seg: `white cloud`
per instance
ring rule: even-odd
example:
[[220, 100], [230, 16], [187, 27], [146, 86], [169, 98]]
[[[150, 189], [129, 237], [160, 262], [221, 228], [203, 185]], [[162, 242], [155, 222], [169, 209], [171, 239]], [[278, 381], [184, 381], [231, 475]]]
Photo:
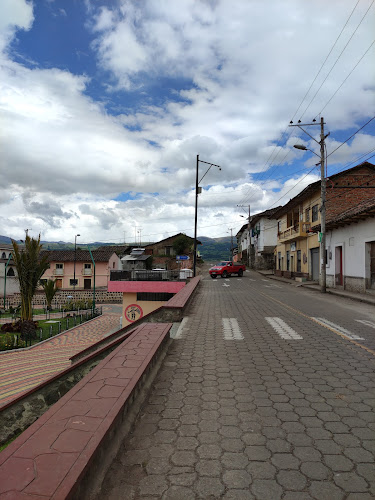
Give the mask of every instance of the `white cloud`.
[[[220, 165], [221, 171], [213, 167], [201, 183], [205, 190], [199, 198], [199, 226], [205, 234], [216, 235], [234, 221], [242, 226], [236, 205], [250, 203], [253, 211], [264, 211], [274, 203], [284, 203], [317, 177], [299, 171], [317, 161], [292, 148], [297, 142], [315, 150], [316, 144], [294, 129], [287, 129], [283, 146], [276, 143], [320, 66], [353, 6], [350, 0], [302, 2], [298, 0], [259, 2], [219, 0], [214, 2], [201, 0], [120, 1], [110, 8], [106, 2], [87, 2], [87, 25], [91, 27], [102, 83], [110, 90], [99, 102], [88, 96], [92, 76], [59, 69], [28, 68], [14, 61], [7, 51], [18, 30], [31, 30], [33, 21], [32, 4], [21, 0], [3, 0], [0, 24], [0, 47], [3, 51], [0, 68], [0, 118], [2, 155], [0, 161], [0, 234], [22, 235], [25, 224], [51, 239], [68, 239], [79, 231], [87, 241], [100, 239], [122, 239], [123, 232], [133, 238], [134, 226], [142, 226], [142, 234], [156, 240], [169, 232], [193, 232], [195, 168], [196, 155]], [[327, 128], [333, 132], [327, 141], [328, 152], [340, 144], [333, 131], [358, 126], [373, 113], [374, 71], [369, 63], [373, 50], [357, 68], [324, 112]], [[327, 102], [373, 39], [369, 13], [306, 115], [310, 120]], [[330, 161], [347, 162], [374, 147], [374, 137], [364, 131], [336, 152]], [[113, 117], [106, 109], [106, 98], [128, 96], [133, 92], [143, 96], [136, 108]], [[360, 4], [340, 46], [335, 49], [330, 60], [332, 64], [367, 7]], [[133, 200], [113, 201], [121, 192], [143, 193]], [[289, 164], [299, 159], [295, 175], [282, 178]], [[170, 92], [154, 97], [161, 80], [171, 87]], [[203, 175], [208, 165], [200, 164], [199, 175]], [[328, 72], [329, 64], [322, 72], [318, 85]], [[308, 98], [299, 112], [308, 106]]]

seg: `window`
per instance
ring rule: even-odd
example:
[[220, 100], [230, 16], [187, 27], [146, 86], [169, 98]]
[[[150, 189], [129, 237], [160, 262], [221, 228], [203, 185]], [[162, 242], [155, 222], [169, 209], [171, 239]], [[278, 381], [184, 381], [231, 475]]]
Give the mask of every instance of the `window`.
[[277, 227], [278, 233], [281, 233], [281, 221], [278, 221], [277, 223]]
[[43, 285], [47, 283], [47, 279], [40, 279], [40, 284]]
[[77, 286], [78, 284], [78, 279], [70, 279], [70, 286]]
[[297, 272], [301, 272], [301, 250], [297, 250]]
[[2, 257], [0, 258], [5, 259], [6, 259], [6, 255], [5, 252], [2, 252]]
[[290, 269], [290, 251], [287, 251], [286, 253], [287, 265], [287, 269], [285, 270], [289, 271]]
[[113, 269], [115, 269], [115, 262], [113, 262]]
[[278, 252], [278, 269], [281, 270], [282, 268], [281, 252]]
[[91, 263], [85, 263], [84, 266], [85, 269], [91, 269]]
[[171, 254], [172, 247], [168, 246], [166, 247], [165, 248], [165, 255], [170, 256]]
[[312, 222], [314, 222], [318, 220], [318, 204], [312, 207]]
[[56, 264], [56, 269], [63, 269], [63, 264]]
[[7, 272], [7, 276], [15, 276], [15, 273], [13, 268], [9, 268]]
[[308, 207], [305, 211], [305, 222], [309, 222], [310, 220], [310, 210]]
[[142, 292], [138, 292], [137, 295], [137, 301], [167, 301], [175, 295], [172, 293], [162, 293]]

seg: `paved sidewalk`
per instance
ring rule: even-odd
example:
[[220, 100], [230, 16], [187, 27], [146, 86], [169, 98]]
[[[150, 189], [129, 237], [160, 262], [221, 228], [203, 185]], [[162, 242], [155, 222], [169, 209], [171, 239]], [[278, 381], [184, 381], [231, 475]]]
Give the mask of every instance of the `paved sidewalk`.
[[46, 342], [37, 345], [31, 349], [0, 353], [0, 407], [11, 401], [24, 392], [32, 388], [70, 366], [69, 358], [74, 354], [83, 350], [109, 334], [120, 329], [121, 305], [103, 305], [103, 315], [52, 338]]
[[[338, 296], [349, 298], [349, 299], [365, 303], [370, 304], [375, 306], [375, 290], [367, 290], [366, 293], [362, 293], [350, 292], [346, 290], [334, 288], [326, 288], [326, 293]], [[304, 287], [304, 288], [320, 292], [320, 285], [314, 282], [298, 282], [293, 279], [290, 279], [274, 275], [272, 271], [263, 271], [259, 270], [258, 273], [270, 279], [287, 283], [291, 284], [297, 287]]]
[[[305, 301], [323, 315], [350, 321], [344, 305], [332, 311], [335, 301], [331, 298], [322, 302], [319, 295], [280, 285], [276, 287], [255, 273], [249, 273], [248, 278], [224, 280], [204, 279], [173, 342], [132, 432], [124, 442], [105, 479], [96, 500], [160, 500], [219, 499], [236, 500], [370, 500], [375, 498], [374, 456], [375, 452], [375, 369], [374, 356], [353, 342], [318, 324], [308, 315], [296, 309], [295, 297], [305, 295]], [[368, 339], [373, 331], [370, 322], [360, 327]], [[370, 314], [368, 305], [360, 305], [361, 315]]]

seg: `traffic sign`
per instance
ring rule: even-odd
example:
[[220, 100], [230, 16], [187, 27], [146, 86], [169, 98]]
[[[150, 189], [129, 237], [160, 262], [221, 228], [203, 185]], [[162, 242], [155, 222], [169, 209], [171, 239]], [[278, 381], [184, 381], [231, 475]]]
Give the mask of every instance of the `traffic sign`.
[[186, 255], [177, 255], [176, 258], [176, 260], [190, 260], [190, 257]]

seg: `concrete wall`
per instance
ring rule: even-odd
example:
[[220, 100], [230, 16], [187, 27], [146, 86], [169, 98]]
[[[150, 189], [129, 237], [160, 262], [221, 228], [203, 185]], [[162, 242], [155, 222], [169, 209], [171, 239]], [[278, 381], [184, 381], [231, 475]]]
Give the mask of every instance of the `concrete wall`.
[[369, 243], [375, 241], [375, 219], [369, 219], [367, 220], [341, 227], [327, 232], [326, 244], [328, 251], [327, 282], [330, 286], [335, 287], [335, 271], [336, 261], [335, 248], [342, 246], [342, 268], [344, 280], [344, 289], [364, 293], [370, 285], [370, 266]]

